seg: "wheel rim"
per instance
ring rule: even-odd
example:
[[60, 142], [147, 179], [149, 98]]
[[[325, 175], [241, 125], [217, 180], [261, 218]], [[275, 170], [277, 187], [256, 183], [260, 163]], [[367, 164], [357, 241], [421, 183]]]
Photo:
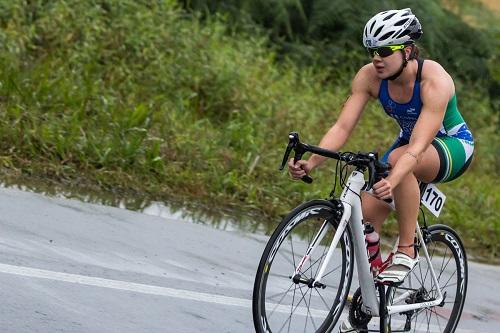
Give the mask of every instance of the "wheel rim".
[[325, 221], [325, 217], [308, 216], [293, 224], [293, 220], [287, 225], [276, 239], [266, 261], [263, 271], [260, 291], [259, 304], [262, 327], [267, 332], [311, 332], [322, 331], [331, 326], [339, 316], [346, 297], [352, 273], [352, 254], [347, 231], [335, 250], [321, 282], [325, 284], [325, 288], [310, 287], [305, 281], [313, 278], [317, 273], [326, 255], [334, 234], [335, 229], [332, 223], [328, 223], [329, 230], [308, 261], [302, 268], [295, 282], [292, 275], [314, 237]]

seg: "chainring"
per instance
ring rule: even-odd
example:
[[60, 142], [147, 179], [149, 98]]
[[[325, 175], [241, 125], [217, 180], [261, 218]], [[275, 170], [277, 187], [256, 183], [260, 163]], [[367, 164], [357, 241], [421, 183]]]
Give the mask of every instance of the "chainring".
[[353, 327], [358, 330], [367, 330], [367, 326], [373, 316], [367, 314], [362, 311], [362, 305], [363, 303], [361, 294], [361, 290], [359, 287], [354, 294], [352, 300], [349, 310], [349, 321]]

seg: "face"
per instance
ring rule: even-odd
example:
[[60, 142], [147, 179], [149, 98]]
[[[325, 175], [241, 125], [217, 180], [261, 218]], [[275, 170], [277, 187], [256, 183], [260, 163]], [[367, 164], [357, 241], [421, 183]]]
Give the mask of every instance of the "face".
[[[370, 52], [371, 55], [373, 55], [372, 62], [377, 72], [377, 76], [381, 79], [385, 79], [395, 74], [401, 67], [403, 60], [400, 50], [392, 50], [392, 54], [388, 55], [386, 54], [391, 52], [389, 51], [380, 49], [378, 52]], [[406, 58], [408, 59], [409, 55], [410, 47], [404, 48]]]

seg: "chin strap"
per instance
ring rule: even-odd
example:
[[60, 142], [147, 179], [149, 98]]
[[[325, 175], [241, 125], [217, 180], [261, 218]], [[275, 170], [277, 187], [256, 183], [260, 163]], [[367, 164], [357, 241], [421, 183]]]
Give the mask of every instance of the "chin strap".
[[[396, 73], [386, 79], [390, 80], [394, 80], [401, 75], [401, 74], [408, 63], [408, 61], [405, 56], [405, 52], [403, 48], [401, 51], [400, 49], [403, 58], [403, 62], [400, 68]], [[412, 60], [414, 57], [414, 47], [412, 44], [412, 49], [410, 55], [409, 60]]]

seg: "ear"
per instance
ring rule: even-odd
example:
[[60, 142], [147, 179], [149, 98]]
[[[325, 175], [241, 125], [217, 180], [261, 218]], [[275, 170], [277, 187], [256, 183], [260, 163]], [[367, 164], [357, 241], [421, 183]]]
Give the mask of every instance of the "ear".
[[405, 59], [408, 61], [412, 59], [413, 59], [414, 53], [414, 45], [412, 44], [413, 45], [409, 45], [404, 49]]

